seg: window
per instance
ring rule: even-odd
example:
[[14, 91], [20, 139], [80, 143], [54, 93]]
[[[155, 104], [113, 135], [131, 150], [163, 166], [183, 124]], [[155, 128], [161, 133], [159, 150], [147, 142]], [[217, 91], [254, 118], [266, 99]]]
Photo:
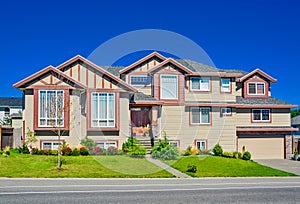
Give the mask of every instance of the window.
[[59, 126], [60, 127], [64, 126], [64, 91], [62, 90], [40, 90], [39, 93], [39, 127], [55, 127]]
[[48, 142], [42, 142], [42, 149], [45, 150], [45, 149], [58, 150], [58, 148], [59, 148], [61, 143], [55, 141], [51, 142], [47, 141]]
[[270, 109], [253, 109], [252, 112], [252, 120], [256, 122], [263, 121], [270, 121]]
[[225, 108], [221, 108], [221, 115], [224, 116], [228, 116], [232, 115], [232, 109], [227, 107]]
[[210, 91], [210, 78], [208, 77], [191, 77], [191, 90], [202, 91]]
[[115, 141], [108, 141], [106, 142], [96, 142], [97, 147], [99, 147], [103, 149], [106, 149], [111, 146], [116, 147], [117, 147], [117, 145]]
[[221, 81], [221, 92], [230, 92], [231, 91], [230, 82], [230, 78], [222, 78]]
[[115, 94], [113, 93], [92, 93], [92, 105], [91, 109], [92, 113], [92, 127], [114, 127], [115, 125]]
[[175, 75], [162, 75], [161, 78], [161, 89], [160, 91], [161, 95], [161, 99], [172, 99], [170, 100], [178, 99], [178, 77]]
[[254, 82], [256, 83], [248, 83], [248, 94], [251, 95], [264, 95], [265, 93], [265, 84], [263, 83], [258, 83]]
[[5, 116], [5, 117], [9, 117], [10, 115], [10, 109], [8, 108], [4, 108]]
[[210, 108], [206, 107], [201, 108], [199, 107], [191, 107], [190, 112], [191, 112], [190, 116], [191, 124], [210, 124], [211, 119], [210, 118]]
[[169, 144], [175, 147], [179, 147], [179, 141], [169, 141]]
[[197, 149], [201, 150], [205, 150], [206, 148], [206, 141], [204, 140], [199, 140], [201, 141], [196, 141], [196, 145]]
[[141, 76], [131, 76], [130, 79], [130, 84], [134, 86], [149, 86], [151, 83], [151, 77], [149, 76], [139, 75]]

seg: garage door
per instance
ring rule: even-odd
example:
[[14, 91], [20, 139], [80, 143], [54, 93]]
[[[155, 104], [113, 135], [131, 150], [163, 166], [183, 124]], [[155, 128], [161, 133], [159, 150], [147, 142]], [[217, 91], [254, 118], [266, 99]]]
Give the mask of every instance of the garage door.
[[238, 149], [241, 153], [242, 147], [245, 146], [246, 150], [250, 152], [252, 156], [252, 159], [284, 159], [284, 138], [238, 138]]

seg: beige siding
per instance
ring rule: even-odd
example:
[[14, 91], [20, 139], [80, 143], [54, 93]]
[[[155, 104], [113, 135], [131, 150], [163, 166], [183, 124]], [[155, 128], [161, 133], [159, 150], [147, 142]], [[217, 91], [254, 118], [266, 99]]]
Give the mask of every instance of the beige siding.
[[290, 114], [289, 109], [271, 109], [271, 122], [252, 122], [251, 114], [251, 110], [253, 109], [237, 109], [237, 126], [253, 126], [257, 127], [266, 126], [290, 126]]
[[180, 106], [163, 106], [162, 113], [161, 121], [160, 121], [162, 133], [166, 133], [169, 139], [174, 140], [180, 140], [181, 149], [184, 149], [191, 145], [192, 147], [194, 144], [194, 139], [203, 139], [207, 140], [208, 144], [208, 149], [212, 149], [216, 143], [220, 143], [223, 147], [225, 151], [236, 151], [236, 138], [235, 121], [236, 121], [234, 111], [232, 116], [222, 117], [220, 115], [220, 107], [212, 107], [212, 125], [194, 126], [190, 126], [190, 116], [188, 107]]
[[250, 158], [255, 159], [266, 159], [264, 158], [271, 159], [284, 159], [284, 138], [239, 138], [238, 141], [238, 149], [241, 153], [243, 146], [245, 146], [246, 150], [250, 152], [252, 157]]
[[221, 93], [220, 90], [220, 77], [211, 77], [211, 81], [210, 92], [204, 92], [194, 91], [190, 91], [191, 85], [190, 81], [187, 82], [187, 88], [185, 89], [186, 101], [193, 101], [212, 102], [225, 102], [223, 103], [230, 102], [235, 102], [236, 99], [235, 82], [231, 82], [232, 84], [232, 92], [230, 93]]

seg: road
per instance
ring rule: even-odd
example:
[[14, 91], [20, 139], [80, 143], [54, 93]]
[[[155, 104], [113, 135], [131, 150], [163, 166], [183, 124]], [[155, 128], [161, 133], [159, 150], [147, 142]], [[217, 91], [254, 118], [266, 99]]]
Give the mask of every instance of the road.
[[4, 178], [0, 179], [0, 203], [58, 203], [62, 204], [69, 203], [123, 203], [127, 204], [140, 203], [146, 204], [151, 203], [244, 203], [300, 203], [300, 177], [279, 178], [275, 177], [273, 178], [227, 178], [173, 179], [8, 179]]

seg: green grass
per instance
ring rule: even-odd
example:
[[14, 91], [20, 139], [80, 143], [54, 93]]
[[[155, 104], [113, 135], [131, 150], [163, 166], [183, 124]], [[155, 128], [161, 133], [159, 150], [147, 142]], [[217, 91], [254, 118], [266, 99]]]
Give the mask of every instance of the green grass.
[[185, 173], [189, 165], [196, 165], [197, 169], [197, 173], [187, 173], [193, 177], [252, 177], [256, 176], [260, 177], [265, 176], [295, 176], [294, 174], [274, 169], [259, 164], [255, 162], [236, 159], [219, 157], [211, 156], [192, 156], [188, 157], [183, 157], [176, 161], [166, 161], [167, 164], [180, 171]]
[[157, 167], [145, 159], [137, 159], [124, 156], [97, 156], [93, 157], [89, 156], [74, 156], [62, 157], [63, 164], [61, 170], [57, 170], [57, 156], [28, 155], [24, 154], [12, 154], [11, 156], [7, 157], [0, 156], [0, 177], [24, 177], [57, 178], [62, 178], [66, 177], [75, 178], [151, 178], [174, 177], [170, 173]]

